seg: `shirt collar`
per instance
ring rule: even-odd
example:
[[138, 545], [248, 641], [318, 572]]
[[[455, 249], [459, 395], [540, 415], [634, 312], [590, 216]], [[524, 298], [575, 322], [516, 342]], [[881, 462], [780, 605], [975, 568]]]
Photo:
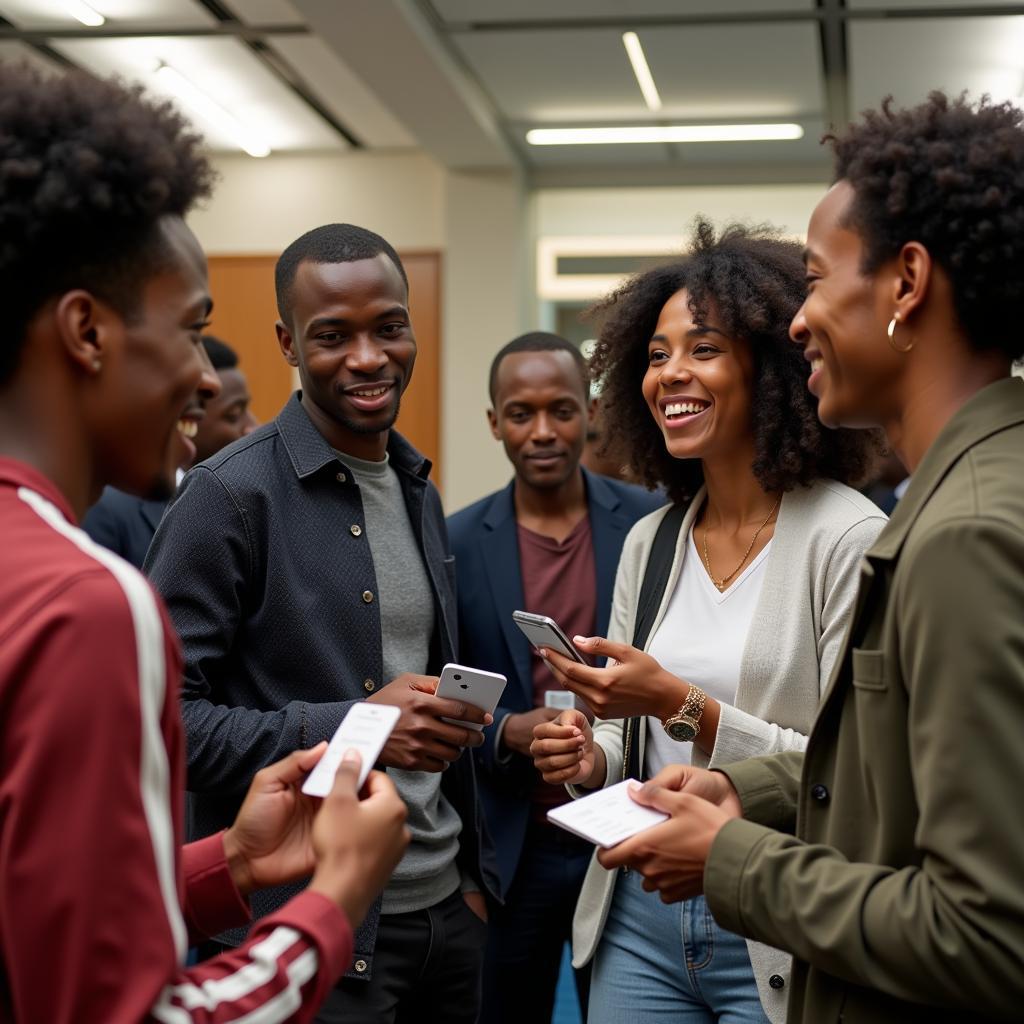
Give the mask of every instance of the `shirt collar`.
[[[297, 476], [301, 479], [316, 473], [325, 467], [337, 465], [339, 461], [338, 455], [319, 431], [315, 427], [301, 403], [301, 391], [296, 391], [276, 418], [278, 429]], [[392, 429], [389, 433], [387, 449], [391, 466], [396, 470], [424, 479], [429, 475], [432, 464], [396, 431]]]
[[869, 557], [890, 560], [896, 557], [917, 518], [945, 477], [965, 453], [989, 437], [1024, 422], [1024, 381], [1016, 378], [1007, 378], [988, 385], [970, 398], [947, 423], [911, 477], [905, 493], [896, 505], [889, 523], [868, 552]]
[[0, 483], [12, 486], [16, 488], [25, 487], [35, 492], [52, 503], [71, 524], [77, 525], [77, 519], [67, 499], [52, 481], [37, 469], [21, 461], [0, 456]]

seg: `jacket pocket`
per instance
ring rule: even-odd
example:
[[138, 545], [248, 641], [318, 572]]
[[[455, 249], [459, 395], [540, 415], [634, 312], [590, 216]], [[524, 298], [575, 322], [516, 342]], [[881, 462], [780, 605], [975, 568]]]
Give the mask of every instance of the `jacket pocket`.
[[883, 652], [879, 650], [860, 649], [854, 648], [852, 652], [852, 681], [855, 688], [862, 690], [887, 691], [888, 685], [885, 676], [885, 661]]

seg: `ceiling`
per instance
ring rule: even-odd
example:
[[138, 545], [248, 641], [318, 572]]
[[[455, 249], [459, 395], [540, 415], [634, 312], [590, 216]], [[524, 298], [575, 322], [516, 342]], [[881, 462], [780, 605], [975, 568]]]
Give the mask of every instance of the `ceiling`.
[[[207, 114], [194, 117], [215, 150], [238, 150], [238, 124], [260, 136], [274, 152], [424, 149], [450, 168], [521, 168], [532, 182], [547, 185], [815, 181], [827, 176], [827, 160], [818, 142], [825, 129], [892, 94], [900, 104], [918, 101], [933, 87], [1024, 102], [1024, 3], [1011, 0], [423, 0], [88, 0], [107, 19], [101, 27], [85, 27], [68, 14], [68, 0], [0, 0], [0, 61], [22, 57], [49, 67], [67, 64], [142, 80], [158, 94], [171, 93], [159, 65], [169, 65], [231, 115], [235, 128]], [[795, 141], [530, 146], [525, 132], [540, 127], [781, 122], [799, 123], [805, 134]], [[648, 110], [621, 39], [626, 30], [637, 33], [660, 96], [661, 109]]]

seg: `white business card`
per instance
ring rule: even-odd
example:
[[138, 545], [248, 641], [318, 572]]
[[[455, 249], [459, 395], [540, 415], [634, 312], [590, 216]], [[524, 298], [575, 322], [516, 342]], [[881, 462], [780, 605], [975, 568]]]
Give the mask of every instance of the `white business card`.
[[546, 815], [551, 822], [601, 847], [612, 847], [638, 833], [666, 821], [668, 814], [637, 804], [630, 796], [628, 788], [636, 780], [627, 780], [551, 810]]
[[545, 693], [545, 701], [544, 706], [547, 708], [556, 708], [562, 710], [571, 710], [576, 708], [576, 703], [575, 696], [571, 691], [563, 690], [547, 690]]
[[312, 796], [323, 797], [327, 796], [333, 785], [336, 773], [346, 752], [351, 749], [360, 754], [362, 761], [358, 784], [361, 789], [402, 713], [398, 707], [363, 701], [354, 705], [343, 720], [330, 741], [326, 751], [307, 777], [302, 787], [302, 792]]

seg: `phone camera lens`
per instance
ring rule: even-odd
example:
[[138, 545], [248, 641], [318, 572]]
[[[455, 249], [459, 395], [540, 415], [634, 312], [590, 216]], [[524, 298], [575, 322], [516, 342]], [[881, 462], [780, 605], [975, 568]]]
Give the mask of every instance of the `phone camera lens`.
[[460, 685], [463, 690], [468, 689], [468, 684], [462, 683]]
[[461, 674], [456, 673], [453, 677], [456, 681], [461, 680], [462, 678]]

